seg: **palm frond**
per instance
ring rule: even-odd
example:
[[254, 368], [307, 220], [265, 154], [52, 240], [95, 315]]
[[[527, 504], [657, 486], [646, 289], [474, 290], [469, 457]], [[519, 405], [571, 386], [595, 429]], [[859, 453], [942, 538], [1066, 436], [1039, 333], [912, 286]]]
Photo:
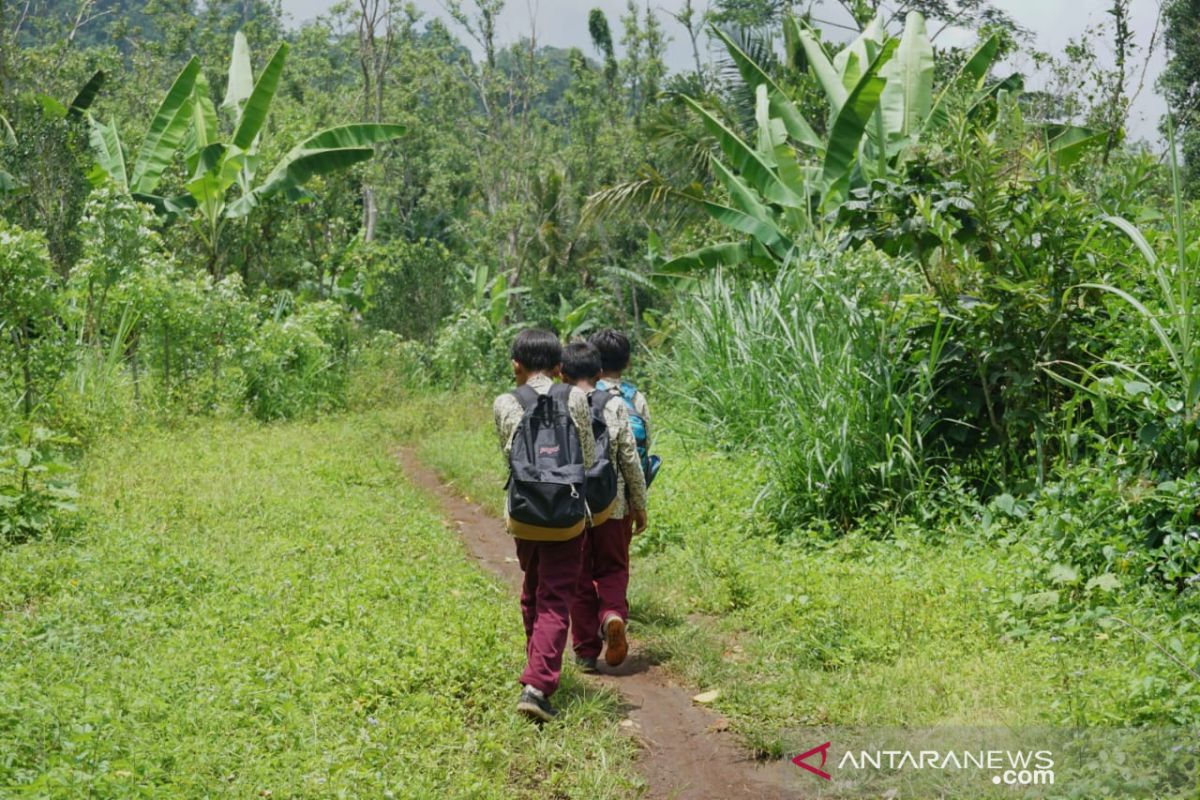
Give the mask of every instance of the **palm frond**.
[[695, 185], [682, 190], [670, 184], [662, 175], [650, 168], [644, 168], [637, 179], [617, 184], [598, 191], [587, 198], [581, 217], [581, 225], [587, 227], [614, 216], [635, 212], [645, 216], [655, 214], [661, 218], [679, 214], [682, 209], [694, 207], [703, 201], [701, 188]]

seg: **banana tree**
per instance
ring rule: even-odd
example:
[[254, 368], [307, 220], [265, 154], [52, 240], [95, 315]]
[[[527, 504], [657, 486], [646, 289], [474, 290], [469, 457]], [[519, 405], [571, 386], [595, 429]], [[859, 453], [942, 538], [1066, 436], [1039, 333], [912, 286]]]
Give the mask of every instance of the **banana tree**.
[[[809, 69], [825, 94], [830, 111], [824, 139], [817, 135], [794, 101], [765, 68], [722, 31], [714, 29], [746, 83], [756, 91], [755, 143], [747, 142], [696, 99], [686, 99], [722, 152], [712, 163], [712, 174], [722, 190], [718, 196], [698, 190], [655, 189], [661, 193], [698, 206], [723, 227], [744, 235], [736, 241], [717, 243], [664, 263], [663, 271], [684, 271], [726, 265], [751, 264], [770, 270], [795, 257], [796, 248], [814, 236], [814, 214], [832, 213], [846, 201], [852, 189], [876, 179], [896, 179], [906, 174], [906, 161], [913, 148], [950, 120], [950, 97], [965, 88], [969, 116], [984, 125], [980, 112], [999, 96], [1014, 98], [1021, 87], [1020, 75], [989, 83], [988, 76], [1001, 48], [998, 37], [988, 37], [969, 55], [942, 89], [936, 93], [934, 52], [921, 13], [909, 12], [901, 37], [889, 37], [880, 18], [871, 22], [859, 37], [832, 57], [813, 31], [794, 18], [785, 19], [786, 37], [804, 52]], [[1087, 129], [1068, 126], [1046, 127], [1047, 155], [1059, 168], [1066, 167], [1102, 138]], [[629, 184], [599, 193], [588, 201], [597, 208], [622, 203], [632, 192]]]
[[[114, 121], [106, 125], [92, 121], [91, 141], [99, 166], [115, 185], [154, 207], [161, 216], [187, 218], [206, 247], [210, 272], [221, 276], [221, 239], [227, 225], [246, 216], [253, 208], [272, 197], [281, 196], [294, 201], [310, 196], [303, 186], [314, 177], [338, 171], [370, 159], [375, 153], [374, 145], [394, 140], [404, 133], [404, 126], [380, 123], [341, 125], [307, 136], [283, 156], [266, 175], [260, 178], [260, 138], [290, 49], [286, 43], [280, 45], [255, 81], [249, 48], [243, 33], [236, 33], [229, 69], [228, 90], [220, 108], [232, 116], [232, 135], [223, 141], [216, 108], [211, 100], [209, 84], [195, 57], [184, 67], [162, 101], [140, 146], [132, 170], [127, 172], [124, 149]], [[167, 195], [158, 188], [167, 169], [174, 166], [181, 151], [186, 177], [180, 194]]]

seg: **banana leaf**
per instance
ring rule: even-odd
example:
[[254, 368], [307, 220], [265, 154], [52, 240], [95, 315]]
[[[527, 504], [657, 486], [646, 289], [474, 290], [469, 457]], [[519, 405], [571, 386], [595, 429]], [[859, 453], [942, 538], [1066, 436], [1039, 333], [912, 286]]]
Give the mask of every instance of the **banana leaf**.
[[239, 30], [235, 35], [233, 49], [231, 55], [226, 96], [222, 102], [222, 108], [229, 110], [238, 110], [240, 115], [241, 104], [249, 98], [254, 88], [254, 84], [249, 46], [245, 35]]
[[198, 57], [193, 57], [178, 76], [160, 105], [144, 139], [134, 166], [130, 182], [131, 190], [150, 195], [185, 137], [188, 128], [191, 100], [195, 83], [200, 72], [200, 63]]
[[925, 20], [920, 13], [910, 12], [907, 17], [902, 37], [895, 53], [881, 73], [887, 82], [880, 99], [879, 111], [887, 143], [902, 140], [917, 141], [933, 106], [934, 52], [926, 30]]
[[77, 118], [89, 109], [97, 96], [106, 78], [104, 70], [97, 70], [80, 90], [70, 104], [69, 113], [70, 118]]
[[239, 122], [232, 143], [242, 150], [247, 151], [251, 149], [258, 134], [264, 124], [276, 91], [289, 49], [287, 43], [281, 43], [257, 81], [251, 94], [242, 109]]
[[89, 116], [90, 129], [89, 139], [98, 167], [121, 191], [128, 191], [129, 186], [123, 148], [115, 120], [111, 120], [107, 126], [102, 124]]
[[994, 33], [978, 47], [945, 86], [939, 94], [924, 125], [925, 128], [944, 125], [947, 121], [947, 112], [944, 104], [951, 90], [966, 76], [974, 80], [976, 93], [982, 87], [999, 52], [1000, 40]]
[[898, 42], [891, 39], [868, 67], [836, 115], [830, 130], [823, 166], [822, 180], [826, 187], [832, 187], [847, 176], [856, 157], [868, 123], [879, 104], [880, 98], [886, 82], [878, 73], [893, 55]]
[[788, 16], [784, 24], [792, 27], [794, 39], [801, 44], [809, 66], [818, 82], [825, 92], [833, 114], [837, 113], [846, 100], [849, 93], [843, 83], [842, 79], [816, 35], [793, 17]]
[[730, 160], [733, 168], [768, 201], [791, 207], [802, 207], [803, 200], [773, 172], [760, 155], [747, 145], [721, 121], [690, 97], [684, 97], [685, 101], [699, 114], [704, 125], [717, 140], [722, 150]]
[[736, 267], [750, 260], [751, 254], [749, 245], [744, 242], [727, 242], [703, 247], [670, 260], [661, 266], [661, 272], [669, 274], [677, 274], [690, 272], [702, 267], [709, 269], [720, 267]]
[[747, 54], [725, 33], [714, 26], [711, 32], [724, 43], [731, 57], [746, 83], [754, 87], [763, 85], [767, 87], [770, 111], [782, 121], [790, 137], [800, 143], [818, 150], [822, 148], [823, 144], [799, 110], [786, 94], [754, 60]]
[[295, 186], [300, 186], [312, 176], [331, 172], [370, 158], [374, 151], [370, 146], [399, 138], [405, 131], [404, 126], [395, 124], [362, 123], [340, 126], [322, 131], [303, 141], [285, 155], [254, 193], [262, 198]]
[[187, 155], [187, 165], [190, 172], [195, 176], [199, 154], [216, 141], [218, 134], [218, 122], [215, 108], [212, 102], [208, 82], [202, 71], [197, 77], [193, 90], [191, 109], [191, 123], [184, 145], [184, 151]]

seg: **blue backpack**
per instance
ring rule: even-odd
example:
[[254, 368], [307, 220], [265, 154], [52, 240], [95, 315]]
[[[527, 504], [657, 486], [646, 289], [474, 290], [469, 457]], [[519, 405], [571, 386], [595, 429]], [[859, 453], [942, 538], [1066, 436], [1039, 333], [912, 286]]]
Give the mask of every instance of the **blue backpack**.
[[[632, 432], [634, 436], [637, 451], [648, 486], [657, 472], [660, 460], [648, 454], [646, 421], [635, 408], [634, 400], [637, 390], [635, 386], [623, 380], [618, 387], [620, 394], [628, 410]], [[614, 384], [604, 380], [599, 380], [596, 385], [597, 389], [603, 391], [610, 391]]]

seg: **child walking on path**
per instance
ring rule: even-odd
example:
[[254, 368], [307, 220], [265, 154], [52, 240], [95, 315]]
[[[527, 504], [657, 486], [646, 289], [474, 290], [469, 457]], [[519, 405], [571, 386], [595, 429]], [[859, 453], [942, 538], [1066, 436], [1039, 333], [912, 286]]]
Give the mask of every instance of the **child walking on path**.
[[[517, 556], [524, 578], [520, 601], [527, 640], [527, 662], [520, 679], [522, 690], [516, 709], [536, 720], [547, 721], [557, 713], [548, 700], [558, 687], [569, 622], [570, 607], [575, 598], [582, 551], [583, 504], [575, 485], [564, 485], [571, 490], [552, 502], [559, 508], [542, 509], [546, 514], [563, 513], [563, 506], [579, 503], [579, 523], [560, 528], [539, 527], [514, 517], [514, 487], [521, 475], [514, 474], [514, 440], [524, 422], [520, 452], [528, 453], [527, 442], [536, 442], [534, 458], [560, 459], [554, 470], [562, 474], [579, 472], [579, 484], [582, 488], [582, 471], [593, 465], [595, 445], [587, 394], [579, 389], [554, 384], [562, 362], [562, 346], [554, 332], [531, 328], [518, 333], [510, 352], [517, 391], [498, 395], [493, 404], [495, 426], [510, 472], [510, 489], [505, 518], [515, 538]], [[578, 453], [569, 429], [573, 427], [578, 436]], [[538, 430], [531, 432], [533, 414], [542, 414], [536, 421]], [[522, 517], [530, 509], [522, 505]]]
[[[616, 470], [616, 496], [607, 519], [585, 531], [577, 596], [571, 612], [573, 647], [577, 662], [586, 671], [594, 671], [602, 649], [608, 666], [617, 666], [623, 662], [628, 652], [626, 629], [628, 614], [629, 550], [632, 536], [643, 531], [647, 523], [646, 482], [628, 410], [619, 394], [595, 388], [595, 381], [606, 373], [617, 378], [629, 361], [629, 340], [617, 331], [602, 331], [588, 344], [569, 345], [564, 356], [564, 377], [580, 388], [595, 392], [591, 404], [594, 412], [600, 410], [608, 441], [608, 459]], [[593, 342], [599, 342], [605, 349], [600, 349]]]

